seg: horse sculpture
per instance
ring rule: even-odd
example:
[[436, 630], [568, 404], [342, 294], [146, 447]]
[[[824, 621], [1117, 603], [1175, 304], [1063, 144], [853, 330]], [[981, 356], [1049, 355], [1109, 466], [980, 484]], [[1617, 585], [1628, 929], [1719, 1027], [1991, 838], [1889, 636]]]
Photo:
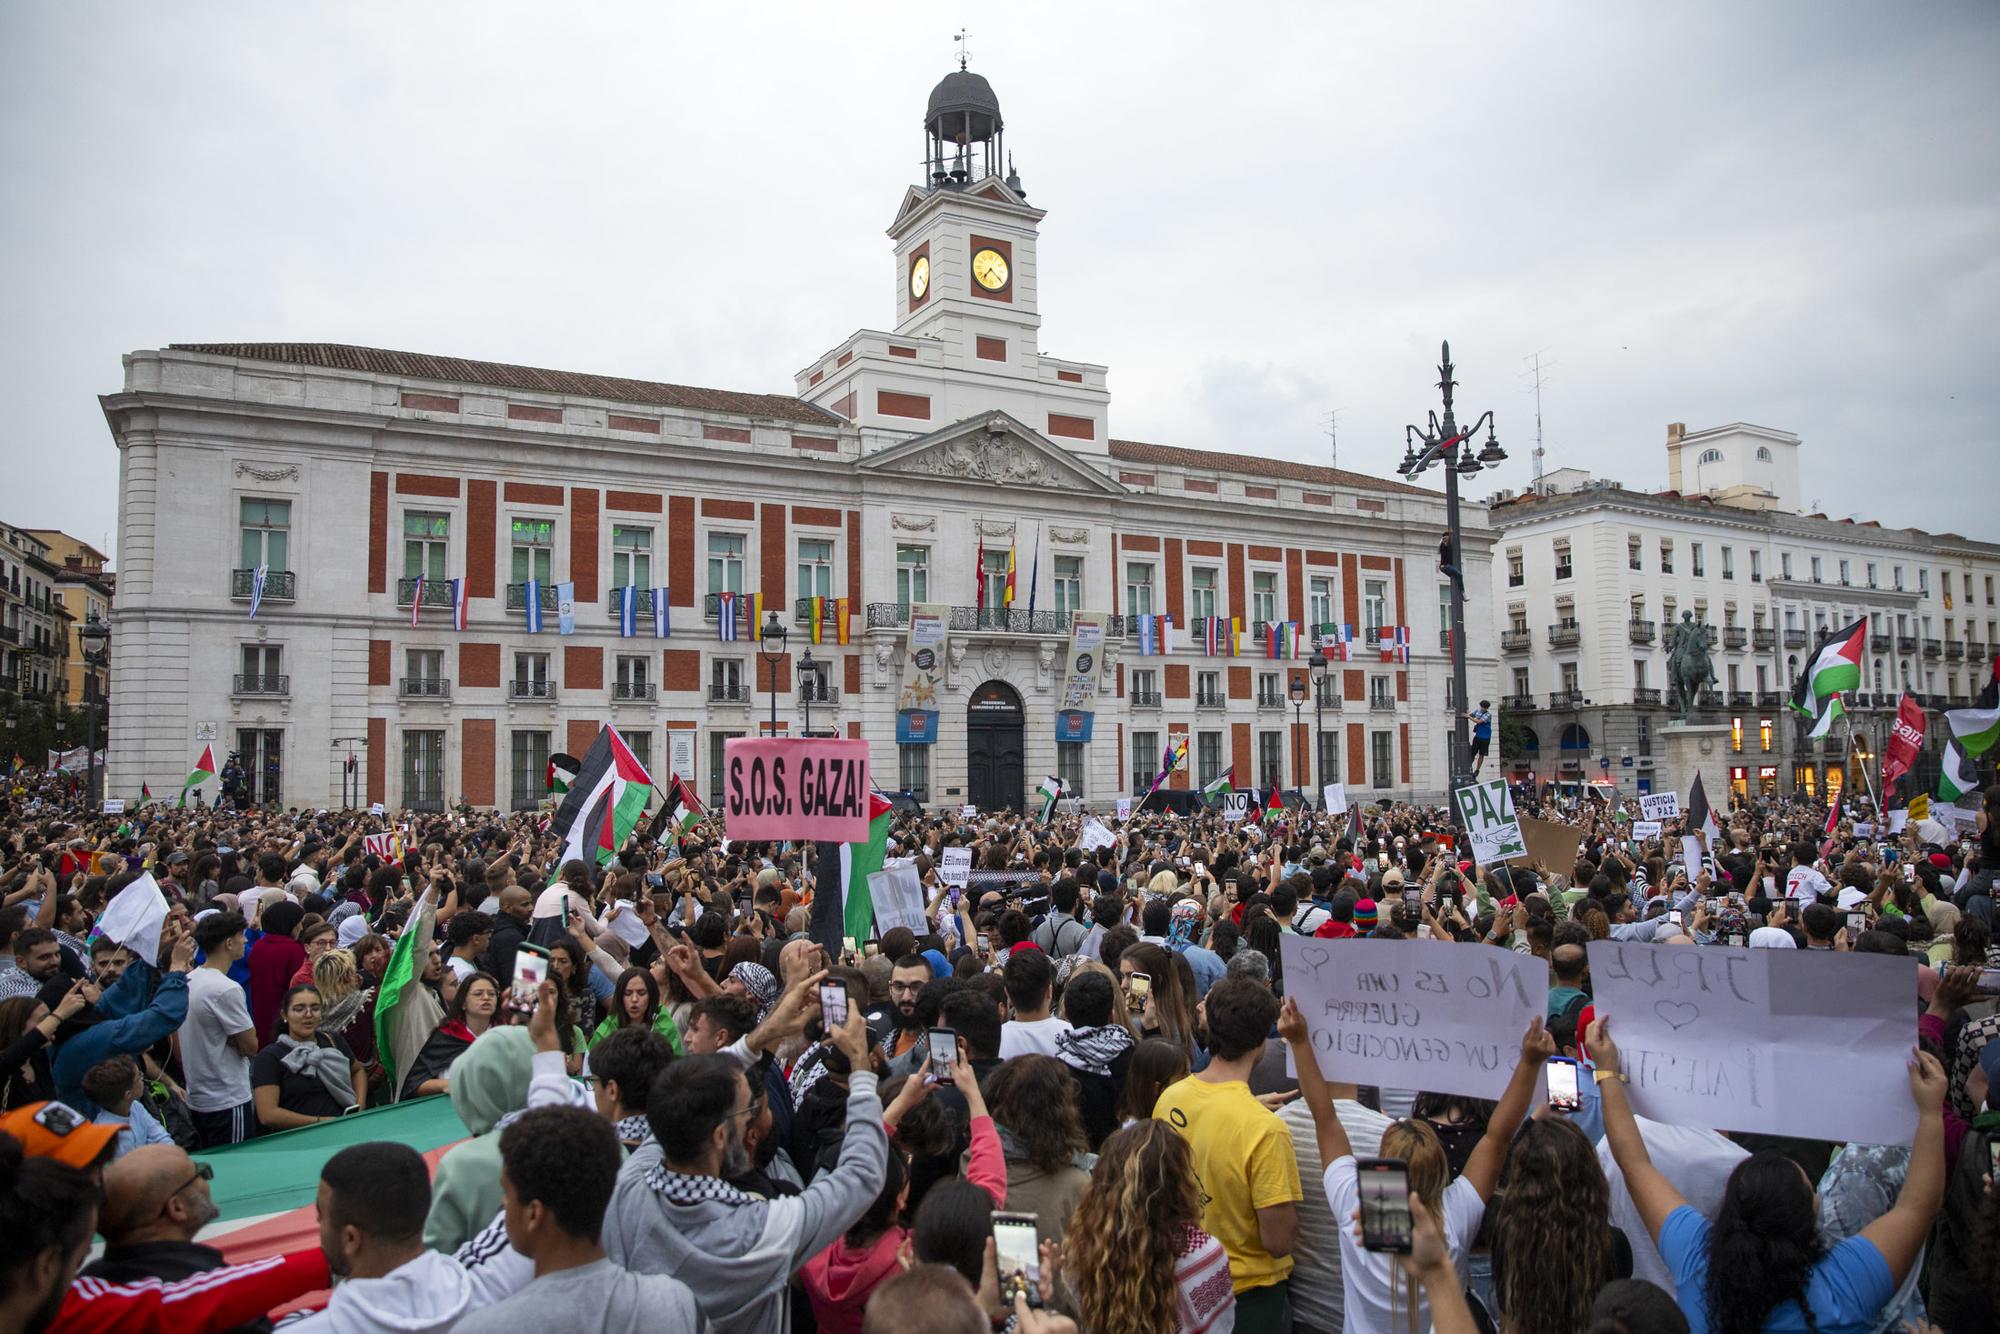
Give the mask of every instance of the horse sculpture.
[[1683, 611], [1681, 623], [1671, 626], [1667, 634], [1668, 670], [1671, 687], [1670, 707], [1677, 701], [1682, 722], [1690, 722], [1702, 691], [1714, 686], [1716, 682], [1705, 629], [1694, 622], [1691, 612]]

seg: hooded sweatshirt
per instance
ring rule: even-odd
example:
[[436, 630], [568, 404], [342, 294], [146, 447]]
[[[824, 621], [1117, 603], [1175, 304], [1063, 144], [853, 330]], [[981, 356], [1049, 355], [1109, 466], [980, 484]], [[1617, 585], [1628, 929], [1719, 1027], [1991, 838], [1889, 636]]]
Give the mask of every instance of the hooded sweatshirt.
[[335, 1287], [327, 1307], [310, 1317], [284, 1325], [289, 1334], [424, 1334], [449, 1330], [471, 1307], [471, 1287], [461, 1266], [450, 1256], [429, 1249], [381, 1278], [344, 1280]]
[[603, 1240], [609, 1260], [637, 1273], [666, 1273], [689, 1286], [717, 1334], [778, 1334], [790, 1327], [789, 1278], [801, 1265], [836, 1241], [872, 1203], [884, 1177], [887, 1147], [876, 1076], [860, 1071], [850, 1076], [846, 1124], [838, 1162], [797, 1196], [762, 1201], [710, 1177], [685, 1177], [668, 1169], [659, 1143], [651, 1140], [636, 1150], [623, 1167], [604, 1219]]
[[499, 1137], [491, 1133], [506, 1115], [526, 1108], [533, 1070], [534, 1042], [524, 1027], [512, 1026], [490, 1029], [464, 1051], [451, 1068], [450, 1101], [472, 1139], [449, 1150], [439, 1162], [433, 1180], [433, 1201], [424, 1232], [425, 1245], [449, 1254], [482, 1230], [502, 1206]]

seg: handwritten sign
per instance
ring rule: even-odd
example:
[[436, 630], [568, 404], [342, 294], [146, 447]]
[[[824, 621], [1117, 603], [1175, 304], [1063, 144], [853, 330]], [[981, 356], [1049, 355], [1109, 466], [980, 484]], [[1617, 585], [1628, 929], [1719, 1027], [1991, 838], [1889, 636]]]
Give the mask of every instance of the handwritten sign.
[[1323, 786], [1323, 808], [1327, 814], [1339, 814], [1347, 812], [1348, 804], [1343, 784], [1331, 783]]
[[125, 800], [121, 798], [104, 798], [102, 805], [102, 813], [109, 815], [123, 814], [125, 810]]
[[792, 839], [804, 841], [859, 842], [868, 837], [868, 743], [857, 739], [740, 737], [726, 741], [724, 761], [725, 829], [731, 840]]
[[363, 841], [365, 854], [378, 857], [386, 861], [394, 859], [397, 855], [395, 834], [386, 832], [365, 835]]
[[1663, 830], [1662, 822], [1656, 821], [1641, 820], [1633, 822], [1631, 831], [1633, 839], [1640, 841], [1660, 837]]
[[1536, 958], [1493, 946], [1422, 940], [1324, 942], [1287, 933], [1279, 940], [1286, 988], [1305, 1017], [1322, 1073], [1331, 1081], [1456, 1093], [1497, 1100], [1510, 1081], [1530, 1019], [1547, 1012], [1548, 967]]
[[905, 926], [920, 936], [928, 930], [924, 914], [923, 894], [914, 864], [889, 868], [869, 874], [868, 881], [878, 936], [898, 926]]
[[1724, 946], [1674, 948], [1601, 940], [1587, 946], [1596, 1010], [1609, 1018], [1636, 1113], [1671, 1124], [1884, 1144], [1908, 1144], [1917, 1122], [1906, 1070], [1912, 1044], [1909, 1016], [1916, 992], [1917, 959], [1884, 955], [1737, 949]]
[[972, 863], [972, 850], [964, 847], [949, 847], [942, 850], [939, 866], [939, 874], [942, 884], [963, 888], [969, 881]]
[[1475, 860], [1481, 867], [1524, 855], [1527, 849], [1507, 781], [1499, 779], [1455, 789], [1453, 795], [1463, 826], [1469, 833]]
[[1678, 818], [1680, 814], [1680, 807], [1677, 792], [1669, 792], [1643, 794], [1639, 797], [1643, 819], [1663, 822]]
[[1087, 817], [1078, 838], [1078, 847], [1083, 851], [1088, 852], [1115, 845], [1116, 839], [1108, 827], [1094, 817]]
[[375, 802], [370, 805], [369, 810], [369, 814], [380, 818], [386, 814], [384, 804], [380, 802]]
[[965, 804], [960, 807], [959, 815], [961, 819], [975, 819], [978, 813], [977, 806], [973, 804]]
[[1252, 793], [1244, 790], [1233, 790], [1221, 795], [1221, 810], [1224, 820], [1228, 822], [1240, 821], [1247, 817]]
[[1131, 816], [1133, 803], [1133, 799], [1129, 796], [1118, 798], [1116, 802], [1115, 818], [1121, 822], [1128, 820]]

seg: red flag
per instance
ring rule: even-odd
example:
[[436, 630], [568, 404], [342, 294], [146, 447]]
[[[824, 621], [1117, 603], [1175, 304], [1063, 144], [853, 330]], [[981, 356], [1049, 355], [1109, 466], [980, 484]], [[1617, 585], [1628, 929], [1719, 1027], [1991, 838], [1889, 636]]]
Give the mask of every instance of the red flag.
[[1900, 778], [1911, 770], [1920, 754], [1926, 723], [1924, 710], [1907, 690], [1902, 696], [1883, 756], [1882, 783], [1885, 798]]
[[976, 607], [983, 612], [986, 604], [986, 597], [984, 561], [983, 526], [979, 536], [976, 559], [975, 575], [976, 581]]

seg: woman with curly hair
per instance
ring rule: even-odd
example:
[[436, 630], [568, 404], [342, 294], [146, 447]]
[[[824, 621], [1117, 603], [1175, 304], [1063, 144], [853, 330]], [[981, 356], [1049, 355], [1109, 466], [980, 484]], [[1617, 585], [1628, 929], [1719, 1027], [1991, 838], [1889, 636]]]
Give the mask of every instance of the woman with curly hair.
[[[1610, 1188], [1591, 1142], [1574, 1123], [1559, 1115], [1530, 1121], [1515, 1139], [1503, 1173], [1504, 1187], [1487, 1219], [1494, 1294], [1505, 1334], [1567, 1334], [1590, 1327], [1593, 1303], [1605, 1284], [1632, 1274], [1632, 1251], [1624, 1234], [1610, 1224]], [[1549, 1257], [1561, 1257], [1561, 1263], [1547, 1264]]]
[[1652, 1163], [1625, 1092], [1618, 1049], [1601, 1017], [1591, 1024], [1586, 1042], [1602, 1095], [1606, 1137], [1635, 1204], [1675, 1279], [1677, 1298], [1695, 1334], [1757, 1334], [1761, 1331], [1807, 1329], [1822, 1334], [1868, 1331], [1918, 1259], [1945, 1190], [1944, 1133], [1940, 1112], [1948, 1084], [1942, 1067], [1928, 1052], [1919, 1052], [1908, 1076], [1917, 1117], [1907, 1174], [1894, 1206], [1855, 1235], [1829, 1248], [1820, 1235], [1813, 1184], [1794, 1161], [1774, 1152], [1755, 1153], [1734, 1168], [1713, 1221], [1696, 1211]]
[[1073, 1160], [1087, 1145], [1075, 1085], [1065, 1065], [1053, 1056], [1026, 1055], [1005, 1062], [989, 1075], [983, 1087], [991, 1116], [997, 1125], [1006, 1165], [1008, 1209], [1037, 1214], [1039, 1240], [1059, 1242], [1089, 1176]]
[[1234, 1302], [1226, 1252], [1219, 1241], [1201, 1229], [1202, 1201], [1187, 1140], [1163, 1120], [1139, 1120], [1108, 1138], [1070, 1221], [1064, 1249], [1063, 1276], [1075, 1295], [1083, 1329], [1109, 1334], [1189, 1334], [1232, 1327]]

